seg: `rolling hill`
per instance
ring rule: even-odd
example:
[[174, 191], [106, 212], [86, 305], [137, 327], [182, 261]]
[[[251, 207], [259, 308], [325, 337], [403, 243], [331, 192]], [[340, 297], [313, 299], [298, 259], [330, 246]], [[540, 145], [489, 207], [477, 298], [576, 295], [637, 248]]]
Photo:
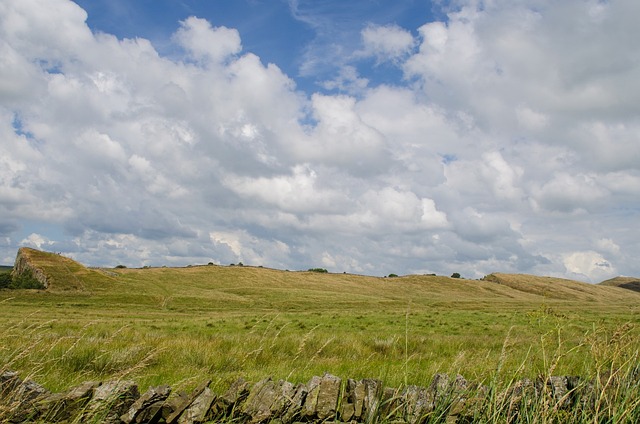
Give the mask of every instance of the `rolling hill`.
[[640, 278], [632, 277], [619, 276], [599, 283], [599, 285], [606, 286], [623, 288], [637, 292], [640, 292]]
[[596, 285], [564, 279], [520, 274], [493, 273], [480, 280], [471, 280], [429, 275], [412, 275], [389, 278], [347, 274], [327, 274], [305, 271], [285, 271], [259, 267], [203, 265], [174, 268], [111, 269], [101, 268], [88, 268], [73, 260], [60, 255], [22, 247], [17, 254], [16, 272], [36, 273], [50, 292], [71, 291], [127, 296], [145, 304], [150, 299], [171, 298], [173, 302], [188, 304], [196, 299], [215, 299], [229, 306], [260, 306], [268, 307], [304, 305], [323, 303], [342, 306], [375, 301], [384, 304], [405, 304], [409, 300], [419, 303], [444, 302], [505, 302], [574, 301], [595, 303], [629, 301], [629, 291], [623, 290], [638, 281], [616, 280]]
[[491, 281], [518, 291], [549, 299], [583, 301], [590, 302], [623, 300], [628, 294], [616, 288], [604, 285], [597, 285], [560, 278], [538, 276], [523, 274], [507, 274], [495, 273], [489, 275], [484, 278], [485, 281]]

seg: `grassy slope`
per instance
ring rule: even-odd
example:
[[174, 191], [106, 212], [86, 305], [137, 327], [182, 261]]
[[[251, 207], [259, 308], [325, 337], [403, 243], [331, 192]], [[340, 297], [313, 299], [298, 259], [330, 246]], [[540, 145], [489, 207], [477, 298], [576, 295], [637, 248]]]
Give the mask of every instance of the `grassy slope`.
[[[608, 343], [625, 322], [639, 323], [640, 295], [616, 288], [532, 276], [493, 274], [497, 281], [477, 281], [430, 276], [388, 278], [304, 272], [290, 272], [254, 267], [197, 266], [184, 268], [121, 269], [92, 270], [61, 256], [32, 252], [31, 260], [55, 278], [50, 291], [0, 291], [0, 362], [34, 374], [55, 389], [85, 380], [131, 375], [144, 384], [195, 384], [193, 379], [206, 374], [225, 382], [240, 376], [255, 380], [267, 375], [299, 382], [326, 371], [345, 377], [383, 379], [394, 385], [423, 383], [436, 372], [460, 372], [470, 377], [484, 378], [496, 371], [533, 376], [546, 371], [556, 357], [556, 372], [583, 373], [597, 359], [599, 343]], [[624, 335], [637, 341], [638, 330], [627, 325]]]
[[565, 279], [550, 277], [544, 277], [522, 274], [507, 274], [495, 273], [485, 278], [518, 291], [532, 294], [549, 299], [605, 303], [623, 301], [627, 298], [627, 293], [616, 288], [594, 285]]
[[[50, 291], [76, 290], [128, 302], [153, 305], [159, 300], [165, 302], [170, 298], [197, 308], [202, 300], [213, 299], [219, 301], [221, 307], [228, 309], [247, 306], [267, 308], [278, 307], [293, 308], [313, 304], [324, 303], [323, 308], [341, 308], [373, 303], [406, 305], [407, 300], [418, 303], [449, 302], [465, 302], [561, 301], [583, 301], [601, 303], [628, 301], [628, 293], [603, 284], [593, 285], [565, 279], [518, 274], [491, 274], [487, 281], [482, 281], [433, 276], [412, 276], [385, 278], [346, 274], [325, 274], [310, 272], [290, 272], [257, 267], [194, 266], [183, 268], [112, 269], [90, 269], [75, 261], [59, 255], [25, 248], [32, 263], [44, 270], [53, 280]], [[207, 308], [213, 307], [207, 302]]]
[[619, 276], [599, 283], [599, 285], [606, 286], [617, 287], [630, 290], [637, 292], [640, 292], [640, 278], [632, 277]]
[[618, 286], [622, 284], [630, 282], [639, 281], [640, 279], [640, 278], [634, 277], [622, 276], [618, 276], [601, 282], [599, 285], [608, 286]]

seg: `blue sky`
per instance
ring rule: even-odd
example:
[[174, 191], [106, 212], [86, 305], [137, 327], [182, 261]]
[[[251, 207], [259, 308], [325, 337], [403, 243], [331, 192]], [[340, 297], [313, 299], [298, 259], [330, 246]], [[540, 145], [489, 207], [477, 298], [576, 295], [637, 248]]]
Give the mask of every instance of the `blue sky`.
[[20, 245], [58, 252], [94, 266], [181, 266], [198, 263], [243, 263], [285, 269], [321, 268], [373, 275], [433, 273], [479, 278], [491, 272], [534, 273], [596, 282], [618, 275], [640, 275], [638, 223], [640, 216], [640, 33], [640, 3], [634, 0], [554, 0], [356, 1], [178, 1], [0, 0], [0, 263], [11, 263]]
[[307, 44], [313, 39], [314, 33], [308, 25], [294, 18], [287, 2], [280, 1], [119, 1], [80, 1], [76, 2], [88, 12], [87, 24], [94, 30], [102, 31], [129, 38], [142, 37], [150, 39], [160, 52], [171, 55], [173, 47], [170, 39], [172, 34], [179, 26], [178, 22], [192, 16], [202, 17], [210, 21], [213, 25], [235, 28], [241, 32], [244, 48], [257, 54], [266, 61], [276, 63], [290, 72], [296, 69], [295, 62]]
[[[403, 75], [397, 68], [378, 63], [370, 58], [353, 59], [349, 57], [362, 48], [361, 31], [368, 25], [396, 25], [416, 34], [418, 28], [426, 22], [445, 18], [446, 4], [415, 0], [382, 1], [378, 0], [333, 1], [277, 0], [217, 0], [213, 1], [187, 0], [182, 1], [160, 0], [131, 1], [127, 0], [76, 0], [88, 13], [87, 24], [92, 30], [106, 32], [122, 38], [142, 37], [150, 40], [159, 52], [169, 55], [175, 54], [175, 46], [171, 41], [171, 35], [179, 26], [178, 22], [192, 16], [207, 19], [213, 26], [223, 26], [237, 29], [241, 36], [244, 51], [255, 53], [266, 63], [274, 63], [297, 82], [298, 88], [309, 93], [320, 90], [327, 91], [320, 83], [334, 78], [343, 63], [354, 61], [358, 70], [364, 77], [381, 82], [394, 82]], [[302, 69], [308, 60], [319, 60], [312, 69]], [[338, 58], [331, 56], [339, 50], [342, 54]]]

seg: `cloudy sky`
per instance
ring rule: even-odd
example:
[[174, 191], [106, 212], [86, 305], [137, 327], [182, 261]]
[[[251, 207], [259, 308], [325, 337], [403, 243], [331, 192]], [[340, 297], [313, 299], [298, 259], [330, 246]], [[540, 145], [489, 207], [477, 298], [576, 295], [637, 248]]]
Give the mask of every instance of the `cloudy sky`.
[[394, 0], [216, 0], [0, 0], [0, 263], [11, 264], [20, 245], [63, 253], [91, 266], [166, 266], [213, 262], [253, 264], [291, 270], [315, 267], [373, 275], [458, 272], [473, 279], [495, 271], [558, 276], [596, 282], [617, 275], [640, 275], [640, 29], [638, 0]]

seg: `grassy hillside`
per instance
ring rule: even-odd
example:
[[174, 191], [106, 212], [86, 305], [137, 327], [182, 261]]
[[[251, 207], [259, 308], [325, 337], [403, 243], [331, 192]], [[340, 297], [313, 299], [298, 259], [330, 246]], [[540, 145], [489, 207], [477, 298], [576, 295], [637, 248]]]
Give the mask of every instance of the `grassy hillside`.
[[550, 277], [544, 277], [522, 274], [508, 274], [494, 273], [483, 278], [487, 281], [495, 282], [520, 292], [530, 294], [547, 299], [567, 300], [602, 303], [603, 302], [611, 302], [624, 301], [627, 297], [628, 293], [614, 288], [602, 285], [596, 285], [565, 279]]
[[605, 281], [598, 283], [603, 286], [608, 286], [617, 287], [630, 290], [637, 292], [640, 292], [640, 278], [619, 276]]
[[534, 276], [494, 274], [484, 282], [435, 276], [408, 276], [393, 278], [307, 272], [293, 272], [246, 266], [195, 266], [183, 268], [114, 269], [90, 269], [62, 256], [34, 251], [29, 253], [30, 261], [53, 277], [49, 291], [0, 290], [0, 363], [32, 375], [56, 390], [80, 381], [125, 376], [135, 377], [143, 385], [165, 383], [189, 388], [204, 374], [223, 385], [240, 376], [256, 381], [268, 375], [300, 382], [326, 371], [350, 378], [381, 378], [391, 385], [427, 383], [435, 372], [459, 372], [470, 378], [487, 379], [499, 374], [508, 381], [515, 376], [535, 377], [553, 368], [555, 373], [586, 374], [618, 348], [627, 355], [638, 351], [640, 294], [616, 288]]

